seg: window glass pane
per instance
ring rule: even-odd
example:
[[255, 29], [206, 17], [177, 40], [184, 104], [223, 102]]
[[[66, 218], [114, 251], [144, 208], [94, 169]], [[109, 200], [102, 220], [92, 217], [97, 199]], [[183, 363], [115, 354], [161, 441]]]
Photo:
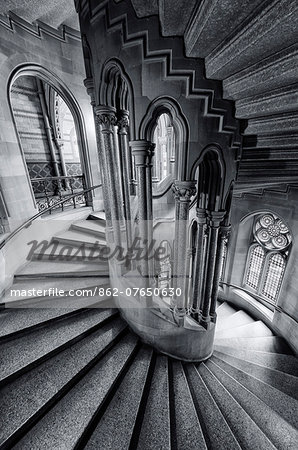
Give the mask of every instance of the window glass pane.
[[262, 294], [271, 300], [275, 300], [277, 296], [281, 283], [283, 275], [285, 268], [285, 262], [283, 257], [279, 254], [274, 254], [269, 257], [269, 261], [267, 267], [264, 284], [262, 290]]
[[257, 289], [260, 277], [264, 259], [264, 251], [261, 246], [255, 246], [250, 252], [250, 256], [248, 269], [246, 277], [246, 284], [254, 289]]

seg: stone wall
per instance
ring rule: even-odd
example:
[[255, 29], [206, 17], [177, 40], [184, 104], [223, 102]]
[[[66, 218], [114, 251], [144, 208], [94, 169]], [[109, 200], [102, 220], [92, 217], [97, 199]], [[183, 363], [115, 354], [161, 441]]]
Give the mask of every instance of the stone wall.
[[[100, 179], [95, 136], [93, 114], [89, 98], [83, 84], [85, 73], [80, 37], [76, 34], [69, 31], [56, 31], [45, 26], [32, 26], [15, 17], [11, 20], [1, 19], [0, 24], [0, 158], [0, 177], [1, 191], [5, 202], [8, 227], [11, 231], [37, 212], [25, 162], [14, 124], [8, 96], [10, 78], [15, 71], [25, 65], [34, 66], [37, 72], [41, 66], [45, 73], [49, 73], [51, 81], [55, 80], [75, 99], [78, 110], [83, 120], [82, 130], [84, 134], [84, 161], [89, 185], [99, 184]], [[100, 193], [96, 193], [94, 200], [95, 207], [101, 205]]]
[[231, 234], [228, 245], [228, 253], [224, 278], [224, 291], [220, 294], [228, 300], [238, 302], [237, 296], [233, 287], [243, 287], [243, 282], [249, 245], [251, 238], [251, 233], [254, 215], [264, 212], [269, 212], [277, 214], [286, 222], [290, 229], [293, 239], [288, 258], [285, 272], [275, 308], [271, 325], [275, 330], [288, 339], [289, 343], [298, 351], [297, 345], [298, 339], [297, 331], [298, 311], [298, 286], [296, 281], [298, 278], [298, 268], [297, 264], [298, 254], [298, 213], [297, 209], [298, 193], [298, 186], [292, 186], [294, 187], [269, 189], [261, 192], [243, 194], [233, 198], [231, 222], [232, 226]]

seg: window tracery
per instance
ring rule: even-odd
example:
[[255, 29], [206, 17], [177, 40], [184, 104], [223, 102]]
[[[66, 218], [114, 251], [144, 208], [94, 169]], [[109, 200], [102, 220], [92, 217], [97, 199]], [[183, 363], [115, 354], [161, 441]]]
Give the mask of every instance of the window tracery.
[[292, 239], [288, 226], [280, 217], [272, 213], [266, 213], [257, 217], [254, 223], [253, 230], [253, 238], [252, 243], [249, 249], [244, 280], [244, 284], [261, 296], [265, 298], [272, 303], [276, 302], [283, 278], [286, 267], [286, 261], [289, 253], [289, 249]]

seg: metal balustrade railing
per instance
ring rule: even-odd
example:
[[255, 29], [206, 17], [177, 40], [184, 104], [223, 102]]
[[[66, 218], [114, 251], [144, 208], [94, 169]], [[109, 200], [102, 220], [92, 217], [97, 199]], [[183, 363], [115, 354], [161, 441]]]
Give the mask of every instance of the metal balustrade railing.
[[[37, 206], [39, 211], [43, 211], [50, 207], [49, 214], [55, 209], [59, 208], [63, 211], [67, 207], [77, 208], [79, 206], [85, 206], [88, 202], [88, 197], [87, 193], [80, 194], [81, 192], [86, 190], [85, 175], [80, 175], [76, 176], [71, 176], [49, 177], [31, 179], [34, 194]], [[68, 202], [61, 202], [64, 198], [71, 196]]]
[[[84, 196], [85, 200], [95, 189], [101, 188], [103, 184], [99, 184], [83, 190], [79, 191], [79, 190], [75, 192], [66, 194], [65, 197], [49, 206], [44, 208], [17, 228], [5, 239], [0, 243], [0, 250], [20, 232], [24, 229], [29, 227], [32, 223], [34, 221], [45, 214], [51, 214], [54, 209], [61, 208], [62, 211], [68, 202], [74, 202], [76, 197], [80, 196]], [[69, 177], [56, 177], [58, 178], [67, 178]], [[73, 178], [75, 177], [70, 177]]]

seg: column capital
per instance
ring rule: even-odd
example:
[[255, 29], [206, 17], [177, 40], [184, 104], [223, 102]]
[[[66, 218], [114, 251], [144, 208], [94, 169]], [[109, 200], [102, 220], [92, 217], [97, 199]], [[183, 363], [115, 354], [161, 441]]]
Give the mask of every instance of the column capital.
[[148, 160], [151, 156], [151, 150], [152, 144], [150, 141], [144, 140], [137, 140], [133, 141], [130, 141], [129, 144], [132, 150], [132, 154], [134, 157], [136, 166], [147, 166]]
[[117, 115], [118, 123], [117, 121], [118, 129], [118, 133], [121, 134], [127, 135], [128, 134], [129, 120], [129, 111], [125, 110], [120, 110]]
[[207, 217], [206, 210], [202, 208], [196, 208], [196, 215], [198, 220], [197, 220], [199, 224], [205, 224], [207, 219]]
[[105, 133], [112, 133], [113, 131], [113, 127], [117, 125], [116, 109], [113, 107], [103, 105], [99, 105], [94, 108], [94, 109], [98, 123], [102, 126], [102, 132]]
[[208, 212], [208, 217], [211, 223], [211, 226], [216, 227], [216, 228], [220, 226], [220, 224], [224, 217], [226, 213], [226, 211], [210, 211], [212, 212]]
[[91, 99], [91, 105], [94, 106], [95, 106], [95, 89], [94, 82], [93, 78], [89, 77], [89, 78], [84, 79], [84, 85], [86, 88], [87, 92]]
[[190, 202], [192, 196], [195, 195], [196, 191], [196, 182], [195, 180], [185, 181], [181, 181], [177, 180], [173, 183], [172, 190], [176, 199], [177, 199], [181, 202]]

